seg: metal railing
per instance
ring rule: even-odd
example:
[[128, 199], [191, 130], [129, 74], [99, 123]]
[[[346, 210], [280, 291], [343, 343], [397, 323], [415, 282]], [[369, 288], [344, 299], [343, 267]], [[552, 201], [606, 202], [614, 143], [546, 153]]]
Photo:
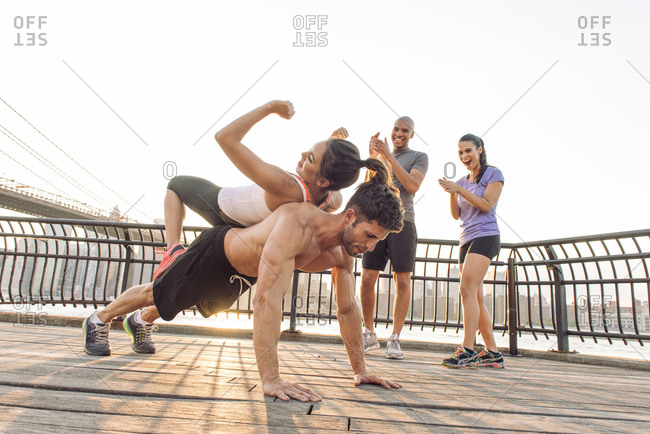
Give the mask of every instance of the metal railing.
[[[529, 299], [525, 309], [517, 309], [518, 332], [542, 333], [546, 336], [551, 333], [557, 335], [559, 351], [569, 351], [568, 336], [576, 336], [583, 340], [590, 338], [597, 342], [600, 337], [611, 343], [614, 338], [627, 342], [631, 338], [642, 344], [650, 339], [650, 316], [649, 311], [650, 289], [650, 275], [648, 266], [650, 262], [650, 230], [642, 230], [562, 239], [541, 241], [515, 246], [511, 260], [516, 266], [514, 284], [516, 291], [517, 304], [521, 307], [522, 297]], [[544, 299], [550, 302], [533, 304], [529, 301]]]
[[[580, 339], [638, 341], [641, 345], [650, 339], [650, 275], [648, 267], [650, 252], [650, 230], [514, 244], [504, 244], [491, 265], [484, 282], [485, 303], [492, 314], [494, 330], [509, 335], [510, 354], [517, 354], [517, 340], [523, 333], [557, 339], [558, 351], [569, 351], [569, 335]], [[92, 306], [106, 305], [129, 287], [151, 281], [157, 263], [155, 249], [165, 247], [163, 226], [114, 222], [36, 218], [0, 218], [0, 304], [31, 303]], [[415, 269], [411, 283], [411, 305], [405, 324], [410, 329], [453, 331], [458, 332], [462, 327], [462, 305], [459, 291], [458, 242], [449, 240], [419, 239], [417, 248]], [[336, 319], [330, 272], [306, 273], [295, 271], [292, 284], [283, 301], [283, 316], [290, 318], [290, 331], [296, 331], [300, 322], [329, 323]], [[377, 284], [375, 320], [378, 324], [391, 324], [395, 287], [389, 268], [381, 273]], [[226, 315], [251, 315], [254, 286], [233, 305]], [[183, 242], [189, 243], [205, 228], [185, 226]], [[360, 261], [355, 262], [355, 275], [360, 276]]]

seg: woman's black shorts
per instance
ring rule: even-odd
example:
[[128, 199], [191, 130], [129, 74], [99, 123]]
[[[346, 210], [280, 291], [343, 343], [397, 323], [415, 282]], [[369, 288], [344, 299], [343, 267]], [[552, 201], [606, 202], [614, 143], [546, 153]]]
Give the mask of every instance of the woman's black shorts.
[[492, 236], [478, 237], [465, 244], [460, 247], [459, 264], [464, 263], [466, 255], [469, 253], [476, 253], [487, 257], [492, 260], [498, 253], [500, 249], [500, 235], [494, 235]]

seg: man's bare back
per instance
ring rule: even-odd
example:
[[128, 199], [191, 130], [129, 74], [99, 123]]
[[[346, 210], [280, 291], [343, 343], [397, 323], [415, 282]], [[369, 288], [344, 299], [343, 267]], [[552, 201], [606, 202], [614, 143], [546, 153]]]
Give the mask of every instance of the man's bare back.
[[[326, 213], [306, 203], [291, 203], [283, 206], [262, 222], [249, 228], [234, 228], [227, 233], [224, 241], [226, 254], [229, 261], [241, 274], [252, 276], [258, 276], [260, 261], [276, 262], [271, 254], [278, 248], [277, 244], [281, 244], [285, 251], [290, 250], [295, 253], [293, 268], [306, 271], [319, 272], [338, 266], [349, 266], [353, 264], [353, 260], [345, 251], [338, 236], [343, 223], [339, 216]], [[385, 230], [380, 230], [382, 235]]]

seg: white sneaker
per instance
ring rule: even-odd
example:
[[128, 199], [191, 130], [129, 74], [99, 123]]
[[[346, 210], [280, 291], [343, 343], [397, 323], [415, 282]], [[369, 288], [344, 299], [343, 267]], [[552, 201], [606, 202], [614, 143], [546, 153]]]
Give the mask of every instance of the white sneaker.
[[380, 345], [376, 333], [372, 332], [365, 327], [363, 327], [364, 352], [367, 352], [380, 347]]
[[387, 342], [386, 358], [391, 359], [403, 359], [403, 353], [400, 346], [399, 337], [397, 334], [392, 334], [389, 338]]

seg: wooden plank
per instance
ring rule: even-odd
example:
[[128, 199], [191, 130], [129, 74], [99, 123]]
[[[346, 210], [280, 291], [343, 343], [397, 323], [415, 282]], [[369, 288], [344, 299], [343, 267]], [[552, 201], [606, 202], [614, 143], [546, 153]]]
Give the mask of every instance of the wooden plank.
[[[286, 402], [266, 397], [262, 402], [198, 400], [168, 400], [122, 397], [54, 391], [37, 391], [26, 389], [0, 387], [0, 394], [3, 398], [0, 408], [3, 414], [9, 412], [19, 413], [22, 421], [37, 418], [43, 412], [48, 412], [48, 419], [45, 424], [56, 424], [62, 427], [67, 427], [72, 419], [81, 419], [85, 427], [117, 430], [125, 426], [136, 432], [151, 432], [165, 426], [158, 421], [163, 418], [172, 431], [197, 429], [214, 423], [230, 425], [285, 427], [292, 425], [298, 428], [321, 428], [341, 430], [347, 426], [347, 419], [339, 416], [309, 416], [310, 405], [294, 401]], [[8, 423], [13, 423], [18, 418], [7, 418]], [[35, 420], [30, 424], [39, 425], [40, 421]], [[87, 422], [96, 418], [99, 422]]]
[[[389, 432], [398, 429], [411, 432], [427, 429], [438, 431], [445, 427], [449, 430], [480, 429], [562, 432], [575, 431], [626, 429], [640, 429], [648, 423], [636, 420], [615, 421], [604, 418], [554, 416], [533, 414], [512, 414], [507, 417], [497, 414], [471, 411], [394, 408], [383, 406], [358, 405], [351, 409], [347, 402], [333, 402], [314, 405], [311, 415], [307, 415], [309, 404], [280, 402], [267, 398], [264, 403], [193, 401], [171, 400], [145, 400], [133, 398], [119, 398], [94, 395], [71, 394], [67, 392], [12, 390], [6, 393], [3, 387], [0, 391], [4, 401], [18, 401], [22, 407], [21, 420], [37, 418], [42, 410], [52, 410], [42, 428], [67, 427], [70, 414], [75, 415], [83, 414], [82, 421], [86, 429], [117, 429], [130, 417], [129, 430], [136, 432], [157, 431], [168, 423], [176, 431], [209, 426], [212, 430], [216, 425], [273, 427], [346, 430], [349, 421], [351, 430]], [[99, 420], [93, 424], [84, 420], [90, 414]], [[341, 412], [352, 412], [349, 417], [342, 416]], [[164, 423], [152, 421], [161, 419], [160, 415], [164, 415]], [[3, 408], [16, 409], [4, 403]], [[40, 422], [30, 422], [39, 426]]]
[[640, 432], [647, 432], [647, 423], [632, 422], [623, 424], [608, 422], [584, 420], [579, 421], [568, 418], [550, 418], [546, 417], [526, 418], [518, 417], [505, 419], [500, 418], [492, 422], [482, 418], [477, 425], [464, 422], [465, 415], [459, 415], [456, 419], [438, 424], [411, 423], [377, 420], [351, 418], [349, 432], [368, 432], [393, 434], [397, 432], [436, 432], [449, 433], [486, 431], [491, 432], [527, 432], [536, 433], [540, 432], [559, 433]]
[[75, 412], [70, 413], [63, 411], [6, 409], [2, 408], [5, 419], [0, 420], [0, 431], [5, 432], [32, 432], [36, 433], [51, 432], [149, 433], [164, 433], [231, 432], [235, 430], [246, 432], [304, 432], [347, 431], [347, 419], [338, 422], [331, 418], [313, 417], [305, 415], [279, 419], [274, 417], [259, 422], [228, 418], [229, 413], [211, 414], [200, 420], [182, 419], [158, 415], [154, 417], [144, 417], [94, 414], [90, 415], [81, 415]]
[[650, 418], [647, 413], [628, 414], [612, 412], [602, 408], [583, 409], [538, 407], [532, 402], [506, 408], [493, 407], [488, 403], [483, 403], [479, 408], [469, 403], [463, 407], [442, 406], [438, 407], [433, 405], [423, 406], [407, 406], [385, 405], [377, 403], [362, 403], [334, 400], [326, 400], [321, 404], [314, 407], [312, 414], [325, 415], [346, 415], [353, 418], [386, 419], [393, 421], [413, 423], [440, 423], [440, 415], [445, 415], [445, 422], [450, 423], [457, 417], [461, 417], [465, 421], [469, 420], [527, 418], [569, 418], [579, 420], [583, 419], [608, 421], [622, 423], [632, 422], [650, 424]]

